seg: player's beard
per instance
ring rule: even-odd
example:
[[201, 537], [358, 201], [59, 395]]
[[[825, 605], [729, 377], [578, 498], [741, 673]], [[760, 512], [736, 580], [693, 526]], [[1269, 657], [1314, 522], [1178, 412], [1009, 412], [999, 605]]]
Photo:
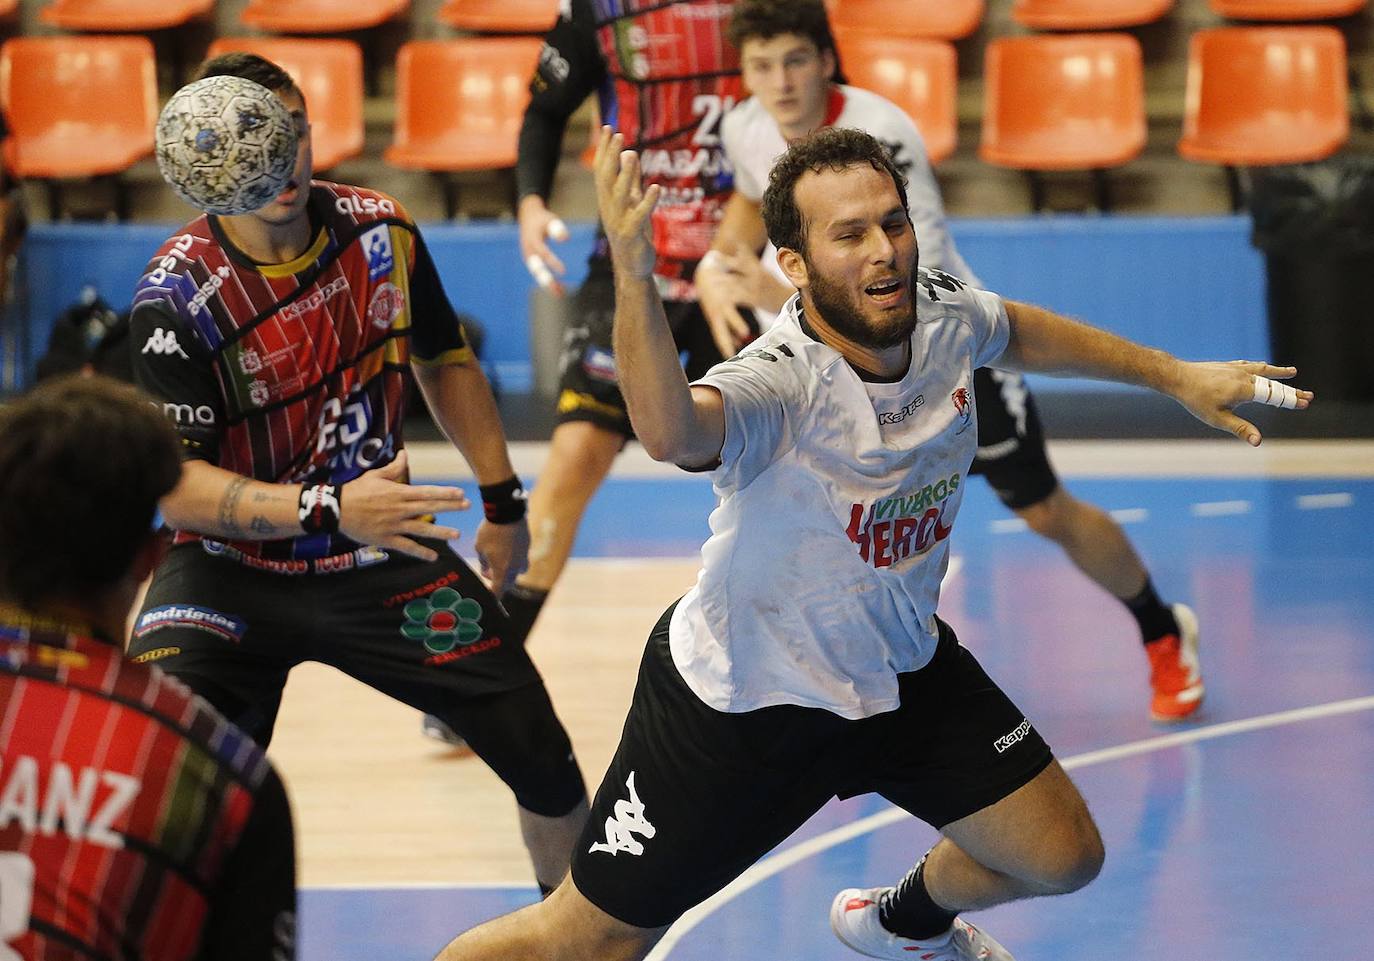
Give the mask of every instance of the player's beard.
[[910, 303], [909, 312], [885, 315], [876, 323], [865, 318], [862, 305], [849, 288], [839, 282], [834, 282], [817, 271], [813, 264], [808, 263], [809, 291], [812, 302], [823, 321], [840, 335], [859, 346], [874, 350], [881, 350], [894, 347], [910, 337], [916, 326], [916, 267], [912, 269], [906, 286]]

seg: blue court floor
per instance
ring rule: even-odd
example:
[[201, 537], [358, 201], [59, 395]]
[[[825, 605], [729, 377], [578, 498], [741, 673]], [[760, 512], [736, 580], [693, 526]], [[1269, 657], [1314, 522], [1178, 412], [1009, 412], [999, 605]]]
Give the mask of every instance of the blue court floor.
[[[1196, 479], [1072, 481], [1073, 492], [1115, 513], [1145, 559], [1164, 598], [1191, 603], [1201, 619], [1207, 700], [1196, 723], [1164, 729], [1148, 721], [1145, 658], [1127, 613], [1074, 570], [1058, 549], [1021, 528], [979, 481], [971, 484], [952, 539], [956, 570], [947, 582], [941, 614], [1042, 731], [1087, 797], [1107, 843], [1108, 859], [1100, 879], [1074, 896], [1007, 905], [973, 915], [1022, 961], [1333, 959], [1374, 958], [1374, 502], [1374, 480], [1324, 478], [1311, 480]], [[680, 922], [653, 956], [681, 961], [817, 961], [852, 957], [828, 931], [827, 908], [838, 887], [895, 882], [936, 837], [931, 830], [873, 797], [832, 804], [734, 885]], [[532, 887], [416, 887], [375, 890], [312, 889], [302, 897], [302, 944], [305, 961], [426, 961], [457, 931], [535, 899]], [[703, 480], [613, 480], [600, 492], [583, 526], [577, 555], [631, 557], [693, 554], [703, 538], [713, 497]]]

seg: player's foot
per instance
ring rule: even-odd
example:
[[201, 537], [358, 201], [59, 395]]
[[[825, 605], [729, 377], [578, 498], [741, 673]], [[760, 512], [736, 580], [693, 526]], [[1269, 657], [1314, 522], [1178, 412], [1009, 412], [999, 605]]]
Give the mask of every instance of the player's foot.
[[1151, 668], [1151, 684], [1153, 691], [1151, 710], [1153, 719], [1160, 722], [1174, 722], [1186, 719], [1195, 713], [1202, 703], [1204, 691], [1198, 654], [1199, 628], [1196, 616], [1188, 606], [1174, 603], [1171, 609], [1178, 624], [1179, 633], [1166, 635], [1145, 645]]
[[436, 716], [425, 713], [422, 722], [422, 734], [456, 749], [463, 750], [468, 749], [467, 742], [446, 723]]
[[883, 927], [879, 918], [879, 897], [891, 888], [851, 889], [842, 890], [831, 903], [830, 920], [832, 929], [841, 942], [856, 952], [872, 958], [930, 961], [1014, 961], [1012, 955], [980, 929], [958, 917], [947, 933], [919, 941], [892, 934]]

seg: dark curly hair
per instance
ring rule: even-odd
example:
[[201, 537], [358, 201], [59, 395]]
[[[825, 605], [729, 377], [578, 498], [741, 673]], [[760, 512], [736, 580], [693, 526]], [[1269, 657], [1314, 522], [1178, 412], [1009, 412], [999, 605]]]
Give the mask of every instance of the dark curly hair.
[[230, 52], [209, 59], [202, 63], [194, 79], [198, 80], [214, 76], [234, 76], [249, 80], [278, 93], [293, 93], [304, 96], [290, 74], [276, 64], [256, 54], [244, 52]]
[[905, 177], [895, 165], [887, 148], [872, 136], [854, 129], [830, 127], [818, 131], [792, 145], [773, 165], [762, 201], [762, 215], [769, 240], [779, 249], [792, 249], [804, 254], [807, 225], [795, 201], [795, 185], [805, 172], [840, 171], [850, 167], [867, 165], [880, 172], [885, 172], [892, 178], [904, 211], [909, 211]]
[[824, 0], [740, 0], [734, 7], [727, 29], [727, 39], [739, 51], [744, 42], [751, 39], [768, 40], [778, 35], [794, 34], [810, 38], [820, 51], [835, 51], [835, 43], [830, 28]]
[[0, 410], [0, 598], [30, 609], [50, 599], [81, 599], [110, 588], [126, 575], [139, 550], [153, 534], [153, 523], [159, 500], [173, 489], [181, 476], [180, 444], [161, 412], [136, 388], [105, 377], [72, 375], [50, 380]]

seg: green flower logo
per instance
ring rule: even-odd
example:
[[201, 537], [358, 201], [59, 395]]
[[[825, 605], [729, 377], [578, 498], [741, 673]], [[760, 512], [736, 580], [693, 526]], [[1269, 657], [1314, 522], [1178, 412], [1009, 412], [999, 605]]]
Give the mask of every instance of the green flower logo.
[[480, 624], [482, 609], [477, 601], [466, 598], [451, 588], [441, 588], [429, 596], [408, 603], [403, 609], [407, 621], [399, 629], [406, 638], [422, 642], [426, 650], [434, 654], [441, 654], [452, 650], [455, 646], [471, 644], [480, 638], [482, 631]]

